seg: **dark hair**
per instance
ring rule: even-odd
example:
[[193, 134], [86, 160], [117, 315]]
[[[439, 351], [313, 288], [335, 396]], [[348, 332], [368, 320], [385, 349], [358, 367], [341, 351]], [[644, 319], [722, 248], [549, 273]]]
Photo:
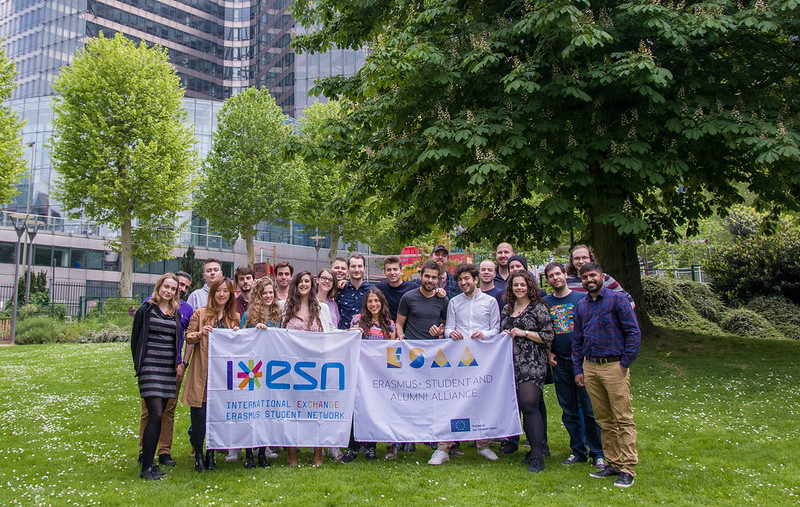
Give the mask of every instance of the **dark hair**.
[[355, 259], [361, 259], [365, 266], [366, 266], [366, 261], [365, 256], [359, 253], [353, 253], [350, 257], [347, 262], [349, 267], [352, 260]]
[[338, 292], [338, 283], [337, 276], [331, 268], [323, 268], [317, 275], [318, 278], [325, 272], [329, 273], [333, 279], [332, 288], [327, 295], [328, 299], [336, 299]]
[[179, 270], [174, 273], [176, 277], [182, 277], [188, 279], [191, 285], [192, 280], [192, 276], [188, 273], [182, 270]]
[[263, 294], [267, 287], [271, 286], [275, 295], [274, 282], [268, 277], [263, 277], [256, 281], [252, 288], [250, 300], [247, 311], [247, 317], [245, 327], [255, 327], [256, 324], [261, 323], [267, 325], [270, 321], [274, 323], [280, 323], [281, 319], [280, 308], [276, 294], [271, 305], [268, 308], [263, 301]]
[[[205, 321], [201, 323], [201, 327], [208, 325], [215, 326], [217, 315], [222, 309], [223, 319], [228, 329], [232, 329], [240, 325], [240, 321], [237, 316], [233, 284], [229, 278], [223, 276], [213, 282], [210, 288], [207, 303], [205, 307], [206, 312]], [[229, 298], [221, 309], [215, 299], [215, 294], [223, 283], [229, 292]]]
[[322, 325], [320, 317], [320, 305], [316, 297], [317, 290], [315, 278], [310, 271], [301, 271], [294, 276], [288, 288], [288, 295], [284, 307], [283, 317], [281, 327], [285, 327], [290, 320], [297, 315], [302, 305], [301, 295], [297, 289], [302, 277], [306, 276], [310, 277], [311, 285], [307, 303], [309, 308], [309, 318], [306, 322], [306, 329], [310, 330], [312, 323], [316, 322], [319, 328], [322, 329]]
[[545, 278], [547, 277], [550, 271], [557, 268], [561, 270], [562, 272], [566, 273], [566, 271], [564, 267], [561, 263], [557, 261], [554, 261], [547, 264], [544, 269]]
[[441, 268], [440, 268], [439, 264], [432, 260], [428, 260], [420, 266], [420, 277], [424, 272], [426, 270], [435, 270], [439, 273], [441, 272]]
[[527, 294], [531, 301], [534, 305], [542, 302], [542, 297], [539, 291], [538, 285], [533, 277], [529, 272], [525, 271], [517, 272], [509, 276], [504, 295], [504, 300], [508, 302], [503, 311], [510, 315], [513, 311], [513, 307], [517, 300], [517, 299], [513, 291], [513, 283], [514, 279], [520, 277], [524, 278], [528, 287], [528, 291]]
[[220, 259], [214, 258], [206, 258], [204, 262], [204, 266], [210, 263], [216, 263], [220, 265], [221, 268], [222, 261]]
[[238, 285], [238, 277], [243, 276], [249, 275], [254, 276], [254, 272], [252, 268], [248, 265], [238, 266], [235, 270], [234, 275], [234, 279]]
[[479, 271], [478, 267], [471, 263], [461, 263], [454, 269], [453, 276], [457, 281], [460, 275], [466, 272], [470, 274], [474, 279], [479, 279]]
[[577, 269], [574, 265], [573, 260], [573, 256], [574, 252], [578, 249], [586, 249], [588, 252], [590, 258], [590, 262], [596, 262], [596, 258], [594, 253], [591, 248], [586, 245], [582, 244], [578, 244], [573, 247], [570, 252], [570, 258], [567, 267], [566, 271], [569, 276], [575, 277], [579, 276]]
[[400, 264], [402, 268], [402, 262], [399, 256], [391, 255], [386, 257], [385, 258], [383, 263], [384, 269], [387, 265], [392, 264]]
[[276, 264], [275, 263], [274, 272], [277, 275], [278, 270], [281, 268], [288, 267], [291, 276], [294, 272], [294, 269], [292, 265], [287, 261], [281, 261]]
[[361, 317], [359, 323], [360, 328], [364, 337], [368, 335], [370, 329], [374, 323], [372, 316], [366, 305], [370, 295], [376, 295], [380, 301], [381, 309], [379, 313], [377, 322], [384, 335], [388, 340], [391, 334], [390, 316], [387, 303], [385, 297], [381, 291], [375, 288], [371, 288], [366, 292], [361, 311]]
[[594, 262], [590, 262], [588, 263], [583, 265], [580, 270], [580, 274], [582, 274], [593, 271], [598, 273], [603, 274], [603, 272], [602, 267], [598, 264]]

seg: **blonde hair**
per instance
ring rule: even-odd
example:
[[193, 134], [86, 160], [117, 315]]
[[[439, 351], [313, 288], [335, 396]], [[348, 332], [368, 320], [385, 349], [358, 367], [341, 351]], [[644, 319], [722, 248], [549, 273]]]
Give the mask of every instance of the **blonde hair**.
[[256, 324], [262, 323], [267, 325], [271, 322], [280, 325], [281, 319], [280, 309], [276, 294], [271, 304], [268, 308], [263, 300], [263, 294], [267, 287], [273, 287], [274, 294], [274, 283], [270, 278], [265, 276], [255, 282], [251, 291], [250, 301], [247, 311], [247, 317], [245, 327], [255, 327]]
[[151, 296], [151, 303], [159, 307], [165, 300], [160, 296], [159, 292], [164, 282], [168, 279], [172, 279], [176, 284], [176, 289], [172, 299], [166, 301], [168, 306], [168, 315], [173, 316], [180, 306], [180, 293], [177, 286], [179, 281], [176, 275], [172, 273], [166, 273], [157, 280], [154, 290]]

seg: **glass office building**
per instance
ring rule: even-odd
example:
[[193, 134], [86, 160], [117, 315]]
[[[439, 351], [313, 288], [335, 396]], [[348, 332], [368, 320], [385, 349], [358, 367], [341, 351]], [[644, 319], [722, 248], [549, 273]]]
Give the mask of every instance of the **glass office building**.
[[[297, 55], [289, 48], [293, 30], [297, 29], [290, 13], [291, 0], [0, 0], [0, 39], [4, 39], [7, 54], [17, 65], [19, 83], [9, 103], [25, 121], [22, 134], [32, 160], [18, 187], [20, 193], [0, 211], [28, 212], [41, 217], [47, 224], [36, 240], [34, 266], [48, 262], [56, 276], [55, 268], [94, 269], [85, 276], [91, 278], [108, 271], [102, 283], [112, 283], [118, 276], [118, 261], [104, 244], [114, 233], [84, 220], [67, 220], [61, 205], [50, 196], [56, 176], [51, 166], [48, 144], [52, 131], [52, 82], [62, 67], [69, 64], [88, 38], [103, 34], [109, 37], [120, 31], [131, 39], [165, 47], [187, 93], [184, 102], [195, 130], [197, 155], [202, 157], [209, 153], [215, 122], [223, 100], [249, 87], [268, 88], [286, 114], [297, 119], [308, 105], [323, 97], [307, 97], [314, 79], [335, 73], [353, 74], [364, 62], [364, 52], [335, 50], [321, 55]], [[324, 231], [304, 231], [299, 224], [261, 223], [256, 246], [262, 256], [269, 252], [275, 257], [275, 244], [293, 247], [279, 247], [278, 257], [294, 258], [301, 267], [310, 254], [295, 247], [313, 247], [312, 236], [326, 236]], [[230, 245], [214, 234], [202, 217], [189, 214], [181, 218], [186, 224], [176, 254], [189, 245], [196, 247], [198, 259], [209, 256], [221, 257], [227, 266], [242, 263], [241, 245]], [[0, 284], [10, 282], [9, 270], [11, 243], [16, 237], [5, 212], [0, 219]], [[147, 265], [137, 263], [135, 281], [147, 283]], [[329, 240], [323, 239], [320, 246], [327, 249]], [[154, 268], [149, 274], [157, 274], [164, 269]]]

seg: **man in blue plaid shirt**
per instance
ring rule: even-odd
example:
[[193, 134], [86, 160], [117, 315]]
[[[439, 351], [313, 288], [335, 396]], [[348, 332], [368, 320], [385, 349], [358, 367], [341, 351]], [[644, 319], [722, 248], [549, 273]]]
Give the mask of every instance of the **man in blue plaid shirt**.
[[640, 330], [629, 300], [620, 293], [605, 288], [602, 268], [595, 263], [591, 262], [582, 266], [579, 273], [588, 295], [576, 304], [574, 315], [574, 333], [572, 345], [572, 357], [576, 383], [580, 386], [585, 386], [594, 409], [595, 420], [601, 429], [603, 449], [607, 464], [606, 468], [589, 475], [600, 478], [616, 476], [615, 486], [625, 488], [633, 485], [635, 473], [634, 467], [638, 462], [635, 427], [631, 403], [629, 367], [638, 354], [640, 339]]

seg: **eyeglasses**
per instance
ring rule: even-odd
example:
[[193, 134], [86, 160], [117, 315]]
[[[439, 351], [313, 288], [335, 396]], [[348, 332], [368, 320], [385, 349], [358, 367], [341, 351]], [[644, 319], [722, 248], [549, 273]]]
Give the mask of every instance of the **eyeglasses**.
[[333, 279], [332, 278], [327, 276], [322, 276], [324, 277], [318, 277], [318, 280], [322, 282], [333, 283]]

